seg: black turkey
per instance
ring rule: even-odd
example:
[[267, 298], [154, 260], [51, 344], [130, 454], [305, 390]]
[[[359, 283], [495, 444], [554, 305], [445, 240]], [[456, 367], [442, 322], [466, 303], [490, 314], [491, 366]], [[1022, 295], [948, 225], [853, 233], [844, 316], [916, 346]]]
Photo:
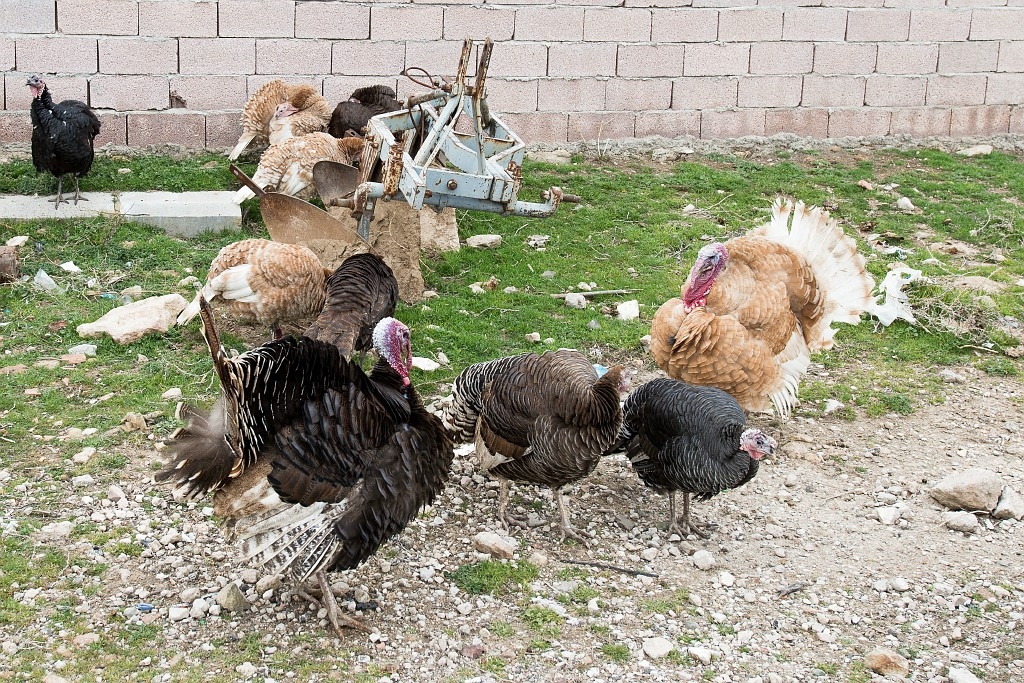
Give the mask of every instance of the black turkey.
[[[718, 388], [695, 386], [670, 378], [659, 378], [641, 386], [627, 398], [623, 407], [623, 420], [618, 442], [611, 452], [624, 449], [634, 469], [643, 482], [655, 491], [669, 494], [669, 532], [685, 537], [690, 532], [706, 537], [689, 518], [689, 498], [692, 493], [700, 500], [707, 500], [725, 490], [739, 487], [753, 478], [757, 473], [760, 459], [773, 453], [777, 442], [756, 428], [748, 428], [744, 411], [732, 396]], [[674, 497], [676, 490], [685, 493], [682, 520], [676, 520]]]
[[396, 111], [403, 107], [402, 103], [396, 99], [396, 92], [387, 85], [375, 85], [357, 89], [351, 94], [349, 100], [341, 102], [337, 105], [331, 116], [328, 126], [328, 132], [335, 137], [362, 136], [370, 118], [379, 114]]
[[423, 506], [431, 503], [445, 486], [454, 454], [451, 441], [439, 419], [427, 413], [410, 381], [411, 347], [408, 327], [393, 318], [383, 318], [373, 330], [373, 344], [380, 357], [369, 376], [356, 364], [345, 360], [334, 345], [304, 337], [275, 340], [231, 359], [226, 356], [217, 338], [208, 304], [200, 300], [204, 330], [223, 392], [210, 414], [193, 409], [188, 423], [169, 444], [172, 458], [155, 479], [172, 482], [194, 496], [215, 489], [214, 513], [227, 524], [229, 537], [239, 541], [246, 560], [272, 573], [287, 572], [298, 582], [317, 577], [332, 626], [340, 635], [341, 623], [363, 629], [362, 623], [341, 615], [324, 572], [354, 568], [371, 556], [384, 541], [401, 532]]
[[304, 334], [311, 339], [318, 339], [334, 345], [347, 359], [355, 352], [364, 353], [372, 348], [371, 334], [377, 323], [382, 319], [393, 315], [398, 298], [398, 283], [390, 267], [378, 256], [368, 253], [354, 255], [346, 259], [327, 279], [326, 302], [321, 313]]
[[32, 138], [32, 161], [37, 172], [47, 171], [58, 178], [58, 186], [56, 198], [52, 200], [58, 209], [61, 202], [67, 202], [62, 195], [62, 182], [64, 174], [72, 174], [75, 182], [74, 202], [88, 200], [80, 195], [79, 178], [89, 172], [94, 159], [94, 139], [100, 133], [101, 123], [87, 104], [76, 100], [65, 100], [55, 105], [45, 82], [37, 75], [31, 75], [26, 83], [33, 95], [30, 112], [33, 127]]
[[601, 456], [615, 441], [621, 424], [620, 396], [629, 389], [630, 373], [621, 365], [614, 366], [601, 377], [587, 358], [579, 352], [564, 349], [539, 355], [527, 353], [473, 365], [465, 369], [455, 380], [450, 404], [445, 408], [447, 425], [464, 441], [474, 440], [481, 468], [500, 479], [498, 518], [507, 531], [512, 523], [521, 526], [526, 524], [507, 515], [509, 480], [543, 485], [553, 488], [559, 512], [562, 541], [568, 536], [585, 543], [585, 539], [572, 528], [561, 488], [588, 475], [596, 468]]

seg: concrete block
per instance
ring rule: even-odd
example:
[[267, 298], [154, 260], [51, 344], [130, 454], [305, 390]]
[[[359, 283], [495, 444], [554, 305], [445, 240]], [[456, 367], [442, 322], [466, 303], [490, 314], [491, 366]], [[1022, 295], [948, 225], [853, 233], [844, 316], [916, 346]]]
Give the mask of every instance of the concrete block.
[[[347, 100], [353, 91], [358, 88], [377, 84], [386, 85], [395, 89], [401, 100], [408, 92], [404, 93], [398, 89], [399, 81], [406, 83], [416, 92], [423, 91], [404, 78], [398, 79], [394, 77], [340, 76], [329, 76], [323, 79], [322, 89], [324, 97], [333, 105], [343, 100]], [[490, 75], [487, 83], [490, 84]]]
[[951, 120], [950, 135], [954, 137], [978, 135], [992, 135], [1005, 133], [1009, 132], [1010, 107], [1005, 105], [988, 105], [975, 107], [953, 107], [951, 114]]
[[488, 78], [487, 83], [488, 103], [492, 112], [503, 114], [509, 112], [530, 112], [537, 111], [538, 103], [538, 80], [511, 80]]
[[606, 93], [606, 108], [611, 111], [625, 110], [630, 111], [665, 110], [670, 108], [672, 101], [673, 84], [671, 80], [665, 79], [616, 79], [608, 81]]
[[514, 38], [518, 41], [553, 41], [558, 42], [569, 41], [578, 42], [583, 40], [584, 12], [583, 7], [557, 6], [531, 6], [517, 8]]
[[[461, 53], [462, 41], [448, 41], [434, 40], [432, 41], [410, 41], [405, 44], [405, 63], [409, 66], [417, 66], [424, 67], [435, 74], [439, 73], [453, 76]], [[472, 56], [469, 74], [472, 75], [475, 71], [475, 56]], [[400, 78], [419, 92], [423, 90], [404, 78]], [[426, 65], [437, 65], [432, 67]], [[488, 75], [492, 75], [489, 70]]]
[[138, 2], [134, 0], [104, 0], [100, 3], [93, 0], [56, 0], [57, 30], [63, 34], [138, 35], [139, 29], [139, 17]]
[[549, 46], [548, 50], [549, 54], [548, 75], [555, 77], [577, 77], [614, 76], [616, 72], [618, 47], [615, 43], [556, 43]]
[[0, 0], [0, 25], [5, 33], [25, 34], [30, 33], [53, 33], [56, 29], [56, 18], [55, 3], [51, 0]]
[[255, 40], [251, 38], [180, 38], [179, 43], [179, 74], [255, 74]]
[[949, 108], [935, 107], [900, 107], [892, 111], [890, 126], [890, 135], [907, 134], [917, 138], [933, 136], [950, 136], [951, 111]]
[[789, 75], [809, 72], [813, 69], [814, 49], [814, 43], [808, 42], [781, 42], [752, 43], [750, 47], [750, 59], [749, 72], [753, 74], [776, 75]]
[[187, 148], [202, 148], [205, 144], [205, 118], [202, 114], [178, 110], [158, 113], [129, 113], [127, 127], [128, 144], [133, 147], [142, 147], [148, 145], [175, 144]]
[[183, 76], [171, 77], [169, 86], [172, 100], [178, 102], [182, 108], [198, 111], [229, 109], [241, 109], [245, 105], [248, 95], [247, 77], [240, 75], [222, 76], [204, 75], [202, 76]]
[[908, 76], [873, 74], [867, 77], [865, 96], [865, 105], [872, 107], [907, 107], [924, 105], [927, 85], [927, 77], [921, 76]]
[[1002, 72], [1024, 72], [1024, 41], [1005, 41], [1000, 43], [999, 56], [997, 71]]
[[776, 9], [742, 9], [723, 9], [719, 14], [718, 40], [725, 42], [753, 42], [776, 41], [781, 40], [783, 28], [783, 11]]
[[808, 41], [841, 41], [845, 40], [847, 18], [847, 10], [838, 8], [793, 8], [784, 10], [783, 40]]
[[811, 138], [822, 139], [828, 137], [828, 109], [820, 108], [802, 108], [798, 109], [769, 109], [766, 113], [765, 135], [772, 135], [780, 133], [790, 133]]
[[439, 6], [407, 5], [388, 6], [375, 4], [371, 7], [370, 26], [370, 38], [375, 41], [392, 40], [440, 40], [443, 36], [443, 8]]
[[43, 37], [16, 37], [16, 67], [18, 71], [30, 73], [96, 73], [98, 64], [97, 53], [97, 42], [95, 38], [89, 38], [58, 35]]
[[966, 10], [962, 11], [951, 11], [947, 9], [935, 9], [922, 8], [911, 10], [911, 15], [908, 40], [918, 42], [950, 42], [966, 40], [969, 34], [971, 19], [971, 12]]
[[650, 10], [643, 8], [586, 8], [584, 16], [584, 41], [635, 42], [646, 42], [651, 40], [652, 30], [652, 14]]
[[[89, 103], [89, 85], [87, 76], [59, 76], [44, 74], [44, 79], [55, 102], [66, 100], [76, 100]], [[4, 89], [6, 93], [7, 108], [15, 110], [28, 110], [31, 105], [31, 94], [26, 85], [26, 81], [31, 73], [19, 72], [6, 72], [4, 76]]]
[[497, 8], [485, 6], [460, 6], [446, 7], [444, 11], [444, 24], [443, 37], [448, 40], [460, 40], [466, 37], [481, 39], [490, 36], [495, 42], [511, 40], [514, 34], [515, 18], [515, 10], [511, 8]]
[[[312, 86], [316, 90], [322, 92], [323, 78], [319, 76], [296, 76], [290, 75], [286, 76], [278, 75], [253, 75], [245, 77], [247, 90], [247, 99], [253, 95], [260, 87], [271, 81], [280, 80], [288, 84], [304, 84]], [[365, 79], [359, 81], [366, 85]], [[348, 93], [346, 93], [344, 99], [348, 99]]]
[[395, 75], [405, 69], [405, 44], [400, 42], [380, 42], [340, 41], [333, 44], [331, 72], [336, 74], [377, 76], [386, 74]]
[[11, 38], [0, 37], [0, 69], [7, 71], [12, 71], [15, 67], [15, 41]]
[[240, 111], [230, 111], [228, 112], [208, 112], [205, 117], [205, 145], [207, 149], [219, 150], [232, 148], [241, 134]]
[[704, 44], [687, 45], [683, 69], [683, 75], [688, 76], [705, 76], [741, 75], [749, 73], [749, 55], [750, 45], [742, 43]]
[[985, 75], [940, 75], [936, 74], [929, 76], [926, 100], [927, 105], [955, 105], [959, 106], [980, 105], [984, 103], [987, 80]]
[[692, 0], [625, 0], [625, 3], [614, 2], [613, 5], [617, 6], [621, 4], [627, 7], [667, 8], [688, 7], [692, 6]]
[[31, 141], [32, 127], [29, 110], [19, 111], [6, 111], [0, 112], [0, 142], [6, 143], [11, 142], [16, 142], [25, 143]]
[[358, 40], [368, 40], [370, 35], [370, 6], [344, 2], [324, 2], [319, 0], [311, 2], [297, 2], [295, 8], [295, 38], [312, 38]]
[[745, 0], [693, 0], [692, 6], [696, 8], [719, 8], [742, 7], [749, 6], [749, 2]]
[[804, 75], [802, 106], [843, 107], [862, 106], [864, 102], [865, 83], [866, 78], [862, 76], [823, 76], [814, 74]]
[[763, 136], [765, 132], [766, 110], [759, 108], [751, 109], [721, 110], [706, 110], [701, 113], [701, 139], [722, 139], [735, 138], [750, 135], [758, 135]]
[[969, 36], [970, 40], [1024, 40], [1024, 22], [1019, 9], [1006, 7], [1007, 8], [979, 9], [973, 9]]
[[291, 0], [219, 0], [218, 19], [218, 35], [224, 37], [287, 38], [294, 37], [295, 2]]
[[623, 44], [618, 46], [618, 58], [617, 75], [625, 78], [648, 77], [670, 77], [683, 75], [684, 61], [684, 46], [670, 44], [636, 45]]
[[883, 43], [878, 46], [878, 52], [876, 62], [876, 72], [886, 74], [927, 74], [935, 72], [937, 65], [939, 46], [935, 44]]
[[568, 115], [560, 112], [533, 112], [529, 113], [512, 113], [501, 116], [503, 122], [527, 143], [536, 142], [566, 142], [568, 138]]
[[841, 109], [830, 110], [828, 137], [833, 138], [852, 136], [864, 136], [889, 135], [891, 114], [888, 110], [860, 108], [852, 109]]
[[1011, 116], [1009, 126], [1009, 132], [1015, 134], [1024, 134], [1024, 106], [1014, 106], [1011, 110]]
[[217, 37], [217, 3], [213, 1], [179, 0], [142, 0], [139, 4], [139, 34], [143, 36], [176, 37]]
[[988, 75], [988, 80], [985, 104], [997, 104], [1018, 105], [1024, 103], [1024, 73], [998, 73]]
[[686, 77], [673, 79], [672, 103], [670, 108], [682, 110], [702, 110], [737, 106], [738, 78], [734, 77], [708, 77]]
[[802, 93], [802, 77], [798, 75], [786, 76], [773, 75], [769, 76], [745, 76], [738, 79], [738, 107], [795, 107], [800, 105]]
[[676, 138], [686, 136], [697, 138], [700, 134], [700, 112], [691, 110], [675, 110], [671, 111], [640, 111], [635, 114], [635, 137], [640, 138], [658, 136], [669, 138]]
[[828, 75], [851, 74], [869, 74], [875, 71], [877, 55], [877, 45], [868, 43], [842, 43], [827, 42], [814, 44], [814, 59], [813, 72]]
[[507, 42], [496, 46], [488, 72], [488, 76], [509, 77], [535, 77], [547, 75], [548, 61], [548, 46], [542, 43], [523, 43]]
[[97, 111], [96, 113], [101, 123], [101, 127], [99, 135], [94, 139], [94, 146], [98, 148], [108, 145], [123, 146], [127, 144], [127, 114], [119, 112]]
[[178, 45], [176, 40], [159, 38], [100, 38], [98, 42], [99, 54], [99, 72], [106, 74], [132, 74], [145, 75], [178, 73]]
[[256, 74], [321, 74], [330, 72], [332, 64], [332, 41], [307, 39], [256, 39]]
[[[985, 73], [995, 71], [998, 65], [1000, 44], [998, 41], [965, 41], [956, 43], [944, 43], [939, 45], [938, 73], [946, 74], [969, 73]], [[1021, 19], [1024, 20], [1024, 12]]]
[[168, 78], [164, 76], [151, 76], [135, 75], [117, 76], [97, 75], [90, 80], [90, 99], [92, 107], [112, 109], [119, 111], [151, 110], [161, 110], [170, 107]]
[[576, 111], [605, 111], [606, 87], [607, 81], [594, 79], [547, 79], [539, 82], [538, 99], [538, 111], [557, 111], [561, 112]]
[[904, 41], [908, 39], [911, 12], [906, 10], [887, 8], [873, 8], [869, 9], [850, 9], [848, 14], [846, 36], [846, 40], [851, 42], [858, 41], [880, 42], [889, 41]]
[[120, 212], [130, 220], [156, 226], [168, 234], [186, 237], [192, 237], [206, 231], [217, 232], [228, 229], [237, 229], [241, 224], [241, 207], [233, 201], [235, 193], [230, 191], [205, 192], [125, 192], [120, 195]]
[[689, 8], [684, 10], [670, 9], [657, 9], [652, 11], [652, 42], [657, 43], [688, 42], [708, 42], [717, 40], [718, 32], [719, 12], [714, 9], [695, 9]]
[[597, 142], [605, 140], [628, 138], [633, 138], [635, 131], [635, 115], [633, 111], [627, 112], [570, 112], [568, 123], [568, 142], [583, 141]]

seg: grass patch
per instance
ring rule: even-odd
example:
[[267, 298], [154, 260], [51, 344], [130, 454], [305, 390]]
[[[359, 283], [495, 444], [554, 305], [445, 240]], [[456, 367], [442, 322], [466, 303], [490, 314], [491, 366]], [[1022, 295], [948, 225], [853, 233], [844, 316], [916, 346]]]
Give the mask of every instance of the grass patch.
[[539, 573], [537, 567], [526, 561], [504, 562], [486, 560], [481, 562], [463, 565], [449, 574], [449, 578], [464, 591], [475, 595], [487, 593], [500, 594], [524, 589], [529, 582], [537, 577]]
[[554, 610], [543, 606], [531, 605], [521, 609], [519, 616], [529, 630], [547, 639], [556, 638], [560, 632], [559, 626], [563, 620]]
[[623, 644], [613, 644], [605, 643], [599, 648], [601, 653], [610, 660], [617, 663], [623, 663], [628, 662], [631, 658], [631, 654], [629, 648]]
[[641, 599], [640, 606], [652, 613], [665, 614], [671, 611], [676, 611], [689, 600], [689, 593], [687, 589], [681, 588], [672, 592], [649, 598]]

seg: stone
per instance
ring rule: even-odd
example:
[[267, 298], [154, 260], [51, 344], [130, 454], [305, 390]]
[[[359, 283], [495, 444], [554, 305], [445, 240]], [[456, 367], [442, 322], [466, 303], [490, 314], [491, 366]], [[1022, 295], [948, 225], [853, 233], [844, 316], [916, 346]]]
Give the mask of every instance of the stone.
[[72, 485], [77, 488], [78, 487], [88, 486], [94, 482], [94, 480], [92, 476], [88, 474], [77, 476], [72, 478]]
[[190, 609], [187, 607], [176, 606], [168, 608], [168, 619], [173, 622], [181, 621], [190, 617]]
[[907, 592], [910, 588], [909, 582], [904, 578], [900, 577], [896, 577], [889, 580], [889, 589], [896, 592]]
[[196, 587], [189, 587], [182, 590], [179, 595], [182, 602], [191, 603], [199, 597], [201, 591]]
[[480, 532], [473, 539], [473, 546], [479, 552], [486, 553], [496, 558], [503, 559], [511, 559], [515, 550], [515, 544], [499, 535], [492, 532]]
[[719, 573], [718, 580], [721, 585], [725, 587], [732, 587], [735, 582], [735, 578], [730, 572], [724, 571]]
[[699, 550], [691, 556], [691, 560], [698, 569], [702, 571], [707, 571], [715, 567], [717, 563], [711, 553], [705, 550]]
[[894, 525], [899, 519], [901, 515], [901, 509], [893, 506], [885, 506], [881, 507], [875, 508], [875, 513], [879, 521], [884, 525]]
[[[262, 594], [270, 590], [277, 590], [282, 584], [282, 578], [280, 574], [274, 574], [261, 577], [255, 583], [255, 589], [257, 593]], [[363, 602], [369, 601], [368, 600], [359, 600]]]
[[115, 503], [125, 499], [126, 497], [125, 493], [122, 488], [115, 484], [112, 484], [108, 487], [107, 494], [108, 499]]
[[73, 639], [73, 643], [77, 646], [82, 647], [86, 647], [98, 642], [100, 638], [99, 634], [90, 632], [77, 635]]
[[528, 560], [530, 563], [538, 567], [546, 566], [549, 562], [549, 557], [544, 553], [539, 551], [535, 551], [529, 556]]
[[171, 400], [180, 400], [183, 394], [181, 388], [174, 387], [165, 391], [161, 396], [164, 400], [172, 401]]
[[993, 511], [997, 505], [1004, 486], [1002, 479], [993, 471], [982, 468], [972, 468], [951, 474], [944, 478], [929, 491], [931, 497], [941, 504], [952, 509]]
[[4, 246], [14, 247], [16, 248], [24, 245], [29, 241], [29, 237], [24, 235], [20, 235], [9, 238], [6, 242]]
[[569, 293], [564, 296], [565, 305], [571, 308], [584, 309], [587, 307], [587, 301], [586, 297], [578, 293]]
[[974, 514], [964, 511], [959, 511], [955, 512], [947, 512], [943, 514], [943, 520], [946, 527], [952, 530], [964, 533], [977, 533], [980, 529], [980, 524]]
[[1019, 520], [1024, 519], [1024, 497], [1013, 489], [1006, 485], [992, 514], [995, 519], [1012, 519]]
[[149, 332], [164, 333], [175, 324], [177, 315], [187, 306], [187, 301], [179, 294], [175, 293], [163, 296], [151, 297], [115, 308], [94, 322], [81, 324], [77, 328], [78, 334], [83, 337], [97, 337], [107, 333], [119, 344], [126, 344], [136, 341]]
[[47, 524], [40, 528], [40, 533], [53, 538], [64, 538], [69, 537], [75, 526], [72, 521], [62, 521]]
[[439, 363], [431, 359], [417, 356], [412, 356], [412, 367], [425, 372], [434, 372], [440, 367]]
[[959, 384], [966, 383], [966, 378], [962, 375], [949, 368], [945, 368], [938, 373], [940, 378], [946, 383]]
[[525, 340], [532, 343], [539, 343], [541, 340], [541, 335], [537, 332], [532, 332], [525, 335]]
[[464, 616], [470, 614], [473, 608], [471, 604], [467, 602], [463, 602], [458, 605], [456, 609], [460, 614]]
[[652, 659], [660, 659], [668, 655], [674, 648], [674, 644], [666, 638], [659, 637], [645, 639], [642, 646], [644, 653]]
[[68, 349], [68, 354], [81, 354], [90, 357], [96, 357], [97, 345], [84, 343], [72, 347]]
[[864, 661], [866, 667], [872, 671], [884, 676], [891, 676], [904, 677], [910, 674], [909, 664], [908, 660], [896, 652], [892, 650], [884, 648], [876, 648], [866, 654]]
[[502, 239], [501, 235], [491, 234], [481, 234], [472, 236], [466, 239], [466, 243], [468, 247], [479, 249], [490, 249], [499, 247], [502, 243]]
[[429, 253], [436, 253], [454, 251], [459, 251], [460, 246], [457, 221], [454, 208], [448, 207], [439, 213], [433, 210], [422, 210], [418, 212], [420, 227], [420, 243], [421, 249]]
[[534, 161], [545, 163], [558, 164], [565, 164], [570, 163], [572, 155], [569, 151], [562, 149], [556, 149], [548, 151], [542, 150], [533, 151], [528, 154], [528, 158]]
[[249, 603], [239, 588], [236, 583], [227, 583], [219, 592], [216, 597], [216, 603], [221, 607], [229, 611], [236, 612], [245, 610], [249, 608]]
[[645, 548], [640, 554], [642, 559], [649, 562], [655, 560], [659, 554], [659, 550], [656, 548]]
[[687, 654], [700, 662], [704, 665], [707, 666], [711, 664], [713, 655], [710, 649], [702, 647], [687, 647]]
[[977, 145], [961, 149], [956, 151], [956, 154], [961, 156], [970, 157], [988, 155], [993, 152], [993, 146], [986, 144]]
[[617, 304], [616, 309], [616, 317], [621, 320], [625, 321], [639, 319], [639, 305], [637, 300], [631, 300]]
[[947, 677], [950, 683], [982, 683], [980, 679], [967, 669], [959, 667], [953, 667], [948, 670]]
[[910, 199], [904, 196], [898, 199], [896, 203], [897, 208], [902, 211], [908, 213], [914, 212], [916, 208]]
[[257, 673], [257, 667], [250, 662], [245, 662], [235, 667], [235, 671], [244, 678], [249, 678], [253, 676]]
[[96, 447], [85, 447], [79, 452], [72, 456], [72, 461], [76, 464], [86, 464], [96, 452]]
[[46, 673], [42, 679], [42, 683], [68, 683], [67, 679], [56, 674], [51, 672]]

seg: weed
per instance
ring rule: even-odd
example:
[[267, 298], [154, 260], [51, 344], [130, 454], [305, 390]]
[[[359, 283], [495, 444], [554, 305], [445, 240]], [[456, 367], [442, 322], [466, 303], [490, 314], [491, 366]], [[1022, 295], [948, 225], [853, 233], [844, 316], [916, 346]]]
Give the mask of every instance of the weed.
[[494, 656], [496, 657], [488, 657], [481, 660], [480, 665], [481, 670], [500, 676], [504, 674], [507, 663], [504, 659]]
[[612, 661], [618, 663], [626, 663], [631, 657], [629, 649], [626, 645], [617, 643], [613, 644], [606, 643], [601, 645], [600, 649], [601, 653], [607, 657]]
[[813, 668], [817, 669], [828, 675], [833, 675], [837, 674], [839, 670], [839, 666], [837, 664], [828, 662], [817, 662], [813, 664]]
[[449, 574], [449, 578], [462, 589], [471, 594], [499, 594], [525, 588], [528, 582], [537, 577], [539, 573], [537, 567], [526, 561], [518, 561], [514, 563], [486, 560], [481, 562], [463, 565]]
[[516, 633], [514, 627], [509, 623], [505, 621], [493, 621], [489, 626], [490, 633], [502, 638], [507, 638], [512, 636]]
[[1017, 367], [1013, 362], [1008, 359], [1000, 357], [990, 357], [982, 360], [977, 363], [977, 367], [988, 374], [998, 376], [1017, 376], [1019, 372]]
[[527, 626], [532, 631], [546, 638], [552, 638], [557, 637], [560, 631], [559, 626], [563, 619], [554, 610], [542, 606], [532, 605], [523, 608], [520, 612], [519, 617]]

